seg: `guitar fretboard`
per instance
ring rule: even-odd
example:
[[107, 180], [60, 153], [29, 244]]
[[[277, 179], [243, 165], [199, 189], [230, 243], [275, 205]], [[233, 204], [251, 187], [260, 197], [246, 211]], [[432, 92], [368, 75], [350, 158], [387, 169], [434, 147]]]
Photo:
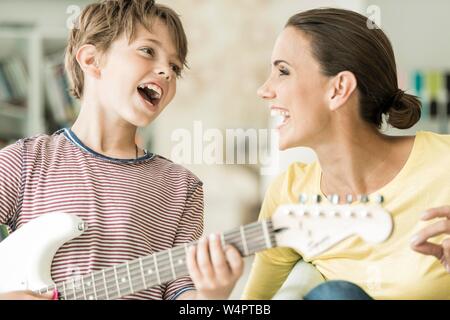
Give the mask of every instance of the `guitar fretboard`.
[[[93, 272], [79, 277], [75, 277], [56, 284], [61, 299], [70, 300], [113, 300], [145, 290], [152, 287], [166, 283], [188, 274], [186, 259], [189, 247], [198, 243], [195, 242], [179, 246], [102, 270]], [[252, 223], [221, 234], [221, 241], [223, 246], [227, 244], [232, 245], [245, 257], [276, 246], [275, 234], [271, 220]], [[43, 293], [53, 291], [56, 286], [50, 286], [37, 291]]]

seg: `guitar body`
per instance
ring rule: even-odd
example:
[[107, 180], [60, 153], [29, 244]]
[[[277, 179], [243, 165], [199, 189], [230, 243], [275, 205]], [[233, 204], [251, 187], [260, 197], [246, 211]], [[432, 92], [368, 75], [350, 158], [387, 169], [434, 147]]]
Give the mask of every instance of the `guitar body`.
[[76, 216], [65, 213], [49, 213], [31, 221], [10, 235], [0, 243], [0, 293], [25, 290], [35, 290], [52, 285], [51, 272], [51, 264], [54, 256], [58, 249], [66, 242], [82, 234], [84, 227], [82, 220]]

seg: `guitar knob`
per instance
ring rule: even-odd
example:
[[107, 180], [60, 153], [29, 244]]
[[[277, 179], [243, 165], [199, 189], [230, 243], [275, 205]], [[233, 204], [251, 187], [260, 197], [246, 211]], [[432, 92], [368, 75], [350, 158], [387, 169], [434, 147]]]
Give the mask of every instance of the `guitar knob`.
[[376, 196], [375, 194], [375, 201], [377, 204], [381, 204], [384, 203], [384, 198], [381, 194], [377, 194]]
[[348, 194], [347, 196], [346, 194], [346, 203], [348, 204], [352, 204], [353, 202], [353, 196], [352, 194]]
[[308, 199], [308, 195], [304, 193], [301, 193], [299, 197], [299, 202], [302, 204], [306, 204]]
[[362, 203], [365, 204], [369, 202], [369, 197], [366, 195], [362, 195], [358, 196], [358, 200]]
[[80, 222], [78, 225], [78, 230], [81, 231], [85, 231], [87, 228], [87, 226], [85, 222]]
[[321, 195], [317, 194], [315, 195], [313, 195], [312, 198], [313, 203], [317, 204], [321, 203], [322, 199]]

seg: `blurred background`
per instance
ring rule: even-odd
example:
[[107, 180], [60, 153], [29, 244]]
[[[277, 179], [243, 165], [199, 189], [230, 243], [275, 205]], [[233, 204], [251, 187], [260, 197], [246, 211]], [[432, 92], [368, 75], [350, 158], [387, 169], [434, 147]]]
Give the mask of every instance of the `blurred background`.
[[[173, 133], [182, 128], [193, 134], [195, 125], [201, 123], [202, 130], [213, 129], [225, 136], [226, 129], [261, 130], [274, 127], [267, 104], [256, 96], [256, 90], [265, 80], [270, 70], [270, 57], [275, 40], [289, 17], [303, 10], [319, 7], [339, 7], [354, 10], [374, 19], [389, 36], [396, 54], [400, 87], [419, 96], [424, 104], [422, 120], [414, 127], [405, 131], [383, 128], [390, 134], [413, 134], [418, 130], [429, 130], [448, 134], [450, 111], [450, 1], [446, 0], [262, 0], [229, 1], [225, 0], [160, 0], [180, 13], [188, 37], [190, 53], [188, 57], [189, 68], [178, 84], [178, 93], [173, 102], [156, 121], [146, 128], [139, 131], [138, 143], [149, 151], [170, 158], [177, 142], [173, 140]], [[0, 0], [0, 148], [20, 138], [41, 133], [52, 133], [62, 127], [69, 127], [76, 116], [79, 105], [67, 93], [67, 83], [62, 62], [70, 22], [89, 1], [73, 0]], [[264, 193], [269, 182], [292, 161], [310, 162], [315, 159], [314, 153], [306, 147], [279, 153], [271, 174], [261, 174], [261, 163], [237, 164], [207, 164], [203, 161], [182, 163], [204, 181], [205, 201], [205, 233], [225, 231], [256, 220]], [[239, 298], [253, 258], [249, 257], [246, 264], [246, 272], [233, 293], [232, 298]], [[248, 138], [235, 143], [236, 148], [246, 148], [249, 144]], [[258, 141], [258, 147], [263, 151], [270, 146], [263, 139]], [[209, 138], [202, 136], [204, 147], [208, 144]]]

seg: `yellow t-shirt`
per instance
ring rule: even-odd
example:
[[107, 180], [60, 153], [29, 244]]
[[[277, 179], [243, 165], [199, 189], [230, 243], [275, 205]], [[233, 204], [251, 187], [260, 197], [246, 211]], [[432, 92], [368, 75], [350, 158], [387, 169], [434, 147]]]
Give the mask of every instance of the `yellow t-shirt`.
[[[301, 259], [313, 263], [327, 280], [346, 280], [357, 284], [375, 299], [450, 299], [450, 275], [435, 257], [423, 255], [410, 249], [410, 238], [424, 227], [439, 220], [421, 221], [419, 215], [427, 209], [444, 205], [450, 205], [450, 135], [440, 135], [429, 132], [418, 132], [416, 137], [412, 151], [405, 165], [394, 179], [375, 193], [383, 195], [385, 200], [383, 207], [393, 216], [394, 228], [391, 238], [380, 244], [372, 245], [355, 236], [346, 239], [319, 256], [313, 258], [305, 256], [301, 253], [289, 248], [274, 248], [256, 254], [249, 280], [244, 290], [243, 299], [271, 299], [282, 284], [295, 264]], [[319, 162], [308, 165], [297, 163], [291, 164], [285, 173], [278, 177], [271, 185], [264, 200], [260, 214], [260, 219], [270, 218], [279, 204], [297, 203], [299, 193], [321, 194], [320, 185], [321, 170]], [[431, 240], [440, 244], [446, 236], [442, 235]]]

